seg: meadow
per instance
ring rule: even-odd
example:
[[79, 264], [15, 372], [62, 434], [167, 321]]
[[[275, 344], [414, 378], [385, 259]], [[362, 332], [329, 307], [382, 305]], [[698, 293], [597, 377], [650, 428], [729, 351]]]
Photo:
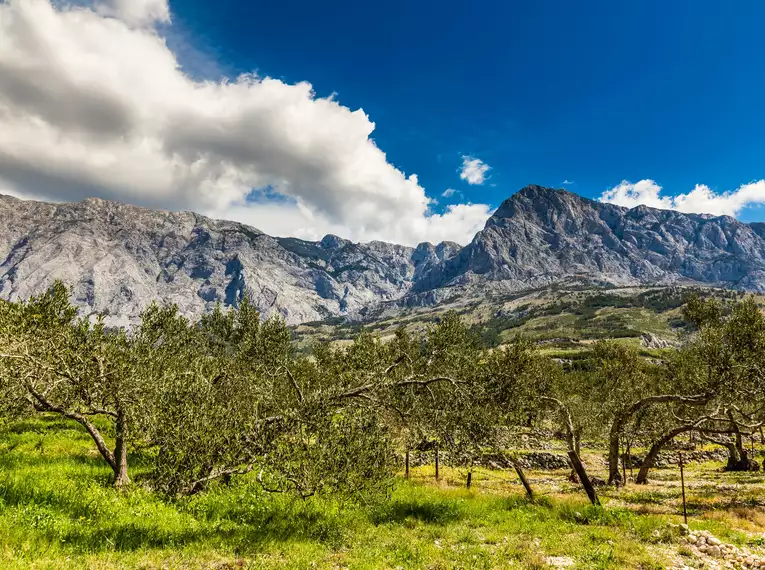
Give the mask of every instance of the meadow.
[[[568, 482], [567, 471], [528, 471], [537, 496], [529, 502], [512, 470], [475, 469], [470, 490], [465, 488], [465, 470], [441, 466], [438, 482], [432, 464], [412, 468], [408, 482], [400, 472], [389, 491], [364, 503], [336, 501], [326, 496], [303, 499], [291, 494], [265, 493], [250, 475], [232, 480], [229, 485], [216, 484], [202, 494], [174, 499], [156, 494], [141, 482], [152, 458], [140, 450], [132, 454], [133, 483], [122, 491], [111, 487], [111, 472], [93, 448], [89, 435], [76, 423], [52, 415], [5, 424], [0, 435], [0, 567], [7, 569], [183, 569], [290, 568], [373, 569], [614, 568], [657, 569], [702, 564], [681, 545], [675, 524], [682, 523], [679, 472], [675, 467], [654, 470], [650, 485], [601, 488], [602, 508], [590, 505], [578, 485]], [[690, 464], [686, 473], [689, 527], [708, 530], [724, 541], [758, 551], [765, 543], [765, 475], [758, 473], [723, 473], [719, 463]], [[585, 450], [582, 455], [595, 477], [606, 475], [601, 450]]]

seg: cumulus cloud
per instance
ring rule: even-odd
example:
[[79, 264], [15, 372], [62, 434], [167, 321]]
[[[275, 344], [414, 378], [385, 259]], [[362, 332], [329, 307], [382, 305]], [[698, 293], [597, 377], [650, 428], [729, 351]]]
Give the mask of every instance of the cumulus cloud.
[[464, 154], [462, 157], [463, 162], [460, 171], [460, 178], [472, 185], [480, 185], [485, 182], [487, 173], [491, 168], [481, 160]]
[[[318, 236], [326, 230], [357, 240], [380, 239], [408, 244], [445, 239], [466, 243], [491, 213], [488, 205], [456, 204], [440, 214], [432, 212], [432, 202], [414, 174], [408, 175], [392, 165], [370, 137], [376, 126], [362, 110], [350, 110], [334, 98], [318, 98], [309, 83], [289, 84], [279, 80], [250, 74], [223, 81], [197, 81], [186, 75], [155, 24], [171, 20], [166, 0], [99, 0], [90, 7], [65, 6], [46, 0], [9, 0], [0, 3], [0, 187], [17, 195], [63, 201], [95, 196], [155, 207], [190, 210], [249, 222], [272, 234]], [[468, 182], [482, 180], [489, 167], [477, 160], [469, 169]], [[270, 198], [252, 201], [252, 189], [269, 188]]]
[[448, 188], [442, 193], [442, 197], [446, 197], [447, 198], [452, 196], [456, 194], [457, 192], [457, 190], [450, 188]]
[[698, 184], [689, 193], [672, 196], [662, 196], [662, 187], [652, 180], [646, 179], [633, 184], [626, 180], [601, 195], [600, 200], [631, 208], [642, 204], [650, 207], [676, 210], [687, 213], [703, 213], [717, 215], [726, 215], [735, 217], [746, 207], [765, 203], [765, 179], [742, 185], [737, 190], [717, 193], [706, 185]]
[[170, 12], [167, 0], [103, 0], [96, 2], [95, 7], [98, 13], [103, 15], [115, 17], [121, 20], [132, 27], [147, 26], [157, 22], [170, 22]]
[[574, 182], [567, 179], [562, 182], [562, 185], [570, 185], [574, 184]]

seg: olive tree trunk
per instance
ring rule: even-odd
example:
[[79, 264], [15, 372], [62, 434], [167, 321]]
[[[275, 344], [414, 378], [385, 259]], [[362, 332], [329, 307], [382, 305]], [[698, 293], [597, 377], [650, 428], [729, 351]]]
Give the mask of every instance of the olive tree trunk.
[[657, 458], [662, 449], [677, 436], [688, 431], [692, 432], [698, 428], [698, 424], [687, 425], [679, 426], [667, 432], [654, 442], [642, 462], [635, 482], [638, 484], [646, 484], [649, 471], [654, 465]]
[[609, 476], [608, 483], [619, 486], [623, 481], [619, 471], [620, 445], [620, 438], [625, 425], [640, 411], [654, 404], [671, 403], [681, 403], [687, 405], [704, 405], [712, 399], [713, 394], [705, 394], [688, 396], [673, 394], [666, 394], [646, 397], [638, 400], [619, 411], [613, 419], [609, 433], [609, 445], [608, 458]]
[[[34, 406], [37, 411], [55, 413], [77, 422], [84, 427], [93, 440], [102, 457], [113, 471], [113, 482], [115, 487], [119, 488], [129, 484], [127, 448], [127, 416], [121, 408], [116, 411], [108, 410], [90, 410], [87, 414], [67, 409], [50, 401], [41, 393], [34, 389], [31, 385], [27, 385], [27, 390], [34, 400]], [[89, 418], [95, 415], [103, 415], [109, 417], [115, 421], [116, 439], [114, 451], [110, 450], [101, 433]]]
[[593, 484], [587, 473], [584, 465], [581, 460], [578, 450], [578, 445], [572, 418], [569, 410], [563, 402], [554, 398], [544, 397], [543, 401], [553, 402], [558, 408], [562, 416], [568, 448], [568, 456], [571, 463], [572, 467], [584, 488], [587, 495], [593, 505], [601, 505]]

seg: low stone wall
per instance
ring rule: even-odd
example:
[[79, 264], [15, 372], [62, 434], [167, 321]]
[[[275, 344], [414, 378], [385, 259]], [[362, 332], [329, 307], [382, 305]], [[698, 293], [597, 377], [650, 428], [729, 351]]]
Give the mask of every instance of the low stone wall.
[[[726, 450], [722, 449], [714, 450], [676, 451], [668, 451], [660, 452], [653, 466], [657, 468], [675, 466], [679, 464], [679, 458], [681, 452], [682, 454], [684, 463], [701, 463], [711, 461], [718, 461], [723, 462], [727, 461], [728, 455]], [[645, 456], [645, 454], [639, 454], [630, 456], [630, 463], [633, 468], [639, 468]]]
[[[562, 452], [536, 451], [519, 451], [513, 454], [523, 469], [530, 470], [562, 470], [570, 467], [566, 454]], [[477, 466], [494, 469], [512, 469], [511, 454], [507, 453], [488, 453], [473, 459], [473, 464]], [[698, 463], [712, 461], [726, 462], [728, 453], [723, 449], [711, 450], [682, 451], [684, 463]], [[433, 465], [435, 460], [434, 451], [410, 451], [410, 466], [414, 467], [428, 465]], [[653, 467], [658, 468], [664, 468], [679, 465], [679, 451], [666, 451], [660, 453]], [[452, 461], [449, 452], [440, 451], [440, 463], [444, 465], [457, 464], [464, 465], [468, 462], [466, 458], [460, 458], [456, 461]], [[640, 467], [645, 456], [645, 454], [630, 455], [630, 466], [635, 469]], [[607, 459], [604, 455], [602, 464], [607, 465]], [[402, 454], [401, 465], [405, 462]]]

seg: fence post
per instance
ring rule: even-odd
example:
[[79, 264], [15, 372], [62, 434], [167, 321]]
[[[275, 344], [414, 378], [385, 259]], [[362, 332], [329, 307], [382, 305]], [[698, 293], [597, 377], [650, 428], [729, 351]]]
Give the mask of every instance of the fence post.
[[681, 478], [682, 499], [683, 507], [683, 512], [684, 522], [687, 526], [687, 518], [686, 497], [684, 479], [684, 469], [683, 456], [682, 452], [679, 452], [679, 462]]

